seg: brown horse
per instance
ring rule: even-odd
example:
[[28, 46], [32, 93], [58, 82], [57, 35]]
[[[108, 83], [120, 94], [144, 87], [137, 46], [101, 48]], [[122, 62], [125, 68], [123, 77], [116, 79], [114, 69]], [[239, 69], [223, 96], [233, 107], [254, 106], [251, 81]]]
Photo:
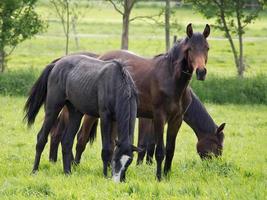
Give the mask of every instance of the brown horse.
[[152, 59], [147, 59], [122, 51], [114, 51], [101, 56], [99, 59], [106, 60], [117, 58], [124, 60], [127, 60], [127, 64], [138, 89], [139, 104], [138, 106], [137, 117], [153, 118], [154, 126], [154, 130], [156, 141], [156, 153], [155, 153], [157, 164], [156, 176], [160, 181], [162, 168], [161, 166], [165, 156], [165, 151], [163, 138], [164, 126], [167, 122], [168, 126], [167, 131], [166, 156], [164, 169], [164, 173], [167, 174], [170, 170], [175, 148], [175, 143], [177, 134], [183, 119], [183, 115], [191, 101], [190, 90], [187, 88], [195, 69], [198, 80], [204, 80], [206, 75], [206, 70], [205, 66], [207, 61], [209, 45], [206, 39], [210, 32], [210, 28], [207, 24], [203, 33], [194, 33], [191, 24], [189, 24], [186, 29], [187, 37], [180, 42], [175, 44], [167, 53], [157, 56]]

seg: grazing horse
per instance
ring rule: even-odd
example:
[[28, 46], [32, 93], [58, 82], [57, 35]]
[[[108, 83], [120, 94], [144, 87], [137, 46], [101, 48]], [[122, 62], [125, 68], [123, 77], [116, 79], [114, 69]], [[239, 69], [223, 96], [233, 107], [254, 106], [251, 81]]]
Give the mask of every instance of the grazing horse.
[[[223, 141], [224, 137], [223, 130], [225, 126], [225, 122], [219, 126], [216, 125], [204, 106], [199, 99], [191, 89], [192, 101], [185, 114], [183, 119], [194, 131], [196, 135], [198, 140], [197, 145], [197, 151], [201, 158], [208, 158], [213, 151], [215, 156], [221, 155], [223, 147]], [[153, 123], [151, 119], [139, 119], [139, 128], [138, 143], [138, 147], [144, 150], [138, 154], [137, 164], [142, 164], [145, 154], [147, 154], [146, 159], [147, 164], [151, 164], [153, 158], [155, 147], [154, 132], [153, 127]]]
[[[103, 172], [106, 177], [107, 173], [107, 167], [111, 159], [113, 153], [112, 169], [114, 181], [121, 181], [125, 179], [125, 173], [132, 160], [133, 152], [139, 148], [133, 146], [133, 138], [136, 114], [137, 110], [137, 96], [134, 82], [125, 66], [116, 60], [106, 62], [85, 56], [75, 55], [71, 55], [61, 59], [54, 65], [47, 66], [32, 88], [28, 99], [25, 106], [26, 115], [25, 116], [29, 125], [33, 124], [40, 108], [45, 102], [45, 118], [41, 129], [38, 134], [37, 139], [35, 159], [33, 169], [33, 173], [38, 170], [41, 155], [47, 141], [48, 135], [56, 120], [62, 108], [67, 105], [68, 113], [68, 124], [66, 132], [63, 137], [62, 142], [63, 166], [65, 174], [71, 173], [72, 150], [74, 138], [78, 130], [83, 114], [91, 115], [96, 119], [99, 117], [101, 121], [102, 147]], [[111, 142], [112, 121], [117, 121], [118, 131], [118, 143], [114, 155]]]
[[167, 131], [166, 156], [164, 169], [164, 173], [167, 174], [170, 170], [175, 148], [175, 142], [177, 134], [183, 119], [183, 115], [191, 101], [190, 91], [188, 85], [191, 79], [193, 72], [196, 71], [197, 79], [200, 80], [204, 80], [207, 72], [205, 66], [207, 61], [209, 45], [206, 39], [209, 35], [210, 31], [209, 25], [207, 25], [202, 33], [193, 33], [192, 25], [190, 23], [186, 29], [187, 37], [180, 42], [175, 44], [167, 53], [148, 59], [137, 56], [124, 51], [114, 51], [100, 56], [99, 59], [104, 60], [109, 60], [114, 58], [118, 58], [125, 60], [131, 56], [127, 61], [128, 68], [135, 82], [138, 90], [139, 103], [136, 116], [153, 119], [156, 142], [156, 153], [155, 153], [157, 164], [156, 177], [161, 181], [162, 165], [165, 155], [165, 150], [163, 138], [164, 126], [167, 122], [168, 126]]

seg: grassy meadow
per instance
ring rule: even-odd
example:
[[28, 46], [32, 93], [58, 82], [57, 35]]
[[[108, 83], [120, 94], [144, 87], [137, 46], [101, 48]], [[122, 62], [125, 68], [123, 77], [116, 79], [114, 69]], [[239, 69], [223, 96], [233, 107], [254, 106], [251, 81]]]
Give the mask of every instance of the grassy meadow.
[[[55, 58], [63, 55], [65, 43], [61, 25], [52, 7], [45, 1], [41, 1], [36, 8], [48, 25], [47, 30], [33, 38], [20, 44], [8, 59], [8, 68], [6, 74], [0, 74], [0, 187], [0, 199], [266, 199], [267, 193], [267, 153], [266, 148], [267, 134], [267, 123], [266, 118], [267, 106], [267, 15], [265, 10], [253, 24], [247, 27], [245, 38], [245, 55], [248, 66], [243, 79], [237, 78], [233, 58], [228, 42], [223, 36], [222, 32], [212, 29], [209, 40], [210, 46], [207, 81], [203, 82], [193, 80], [191, 85], [202, 100], [216, 123], [226, 122], [225, 135], [225, 146], [222, 158], [211, 161], [201, 161], [196, 152], [196, 138], [193, 132], [187, 125], [183, 124], [178, 136], [171, 174], [160, 183], [155, 180], [155, 163], [151, 166], [145, 165], [135, 167], [135, 159], [127, 172], [127, 182], [120, 184], [114, 184], [112, 180], [103, 178], [102, 174], [101, 145], [100, 135], [98, 134], [97, 141], [85, 151], [81, 164], [73, 169], [73, 175], [66, 177], [63, 173], [62, 167], [61, 152], [57, 164], [48, 163], [48, 144], [43, 154], [38, 174], [30, 175], [34, 157], [36, 137], [43, 120], [43, 112], [40, 112], [34, 126], [29, 130], [23, 122], [23, 108], [29, 88], [37, 78], [44, 66]], [[113, 10], [111, 5], [96, 1], [87, 8], [81, 5], [80, 10], [82, 14], [77, 29], [79, 40], [79, 48], [76, 48], [73, 36], [70, 42], [70, 52], [85, 51], [100, 53], [120, 48], [121, 16]], [[164, 30], [161, 25], [142, 20], [136, 20], [130, 25], [129, 50], [148, 57], [164, 52]], [[185, 28], [188, 23], [192, 22], [195, 31], [203, 31], [206, 23], [213, 23], [215, 19], [207, 20], [190, 8], [176, 8], [171, 18], [180, 24], [172, 29], [172, 35], [176, 34], [180, 38], [185, 37]], [[133, 11], [132, 16], [157, 14], [162, 7], [154, 5], [139, 4]]]

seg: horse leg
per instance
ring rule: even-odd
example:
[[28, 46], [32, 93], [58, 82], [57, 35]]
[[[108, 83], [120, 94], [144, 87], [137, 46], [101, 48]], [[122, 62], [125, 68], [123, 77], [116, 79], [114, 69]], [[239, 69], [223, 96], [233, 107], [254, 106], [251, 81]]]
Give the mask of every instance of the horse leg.
[[147, 139], [147, 151], [146, 162], [149, 166], [150, 165], [153, 163], [153, 157], [155, 150], [155, 135], [153, 126], [153, 122], [154, 121], [150, 120], [149, 131], [148, 130], [146, 141]]
[[166, 149], [166, 155], [164, 169], [164, 175], [167, 175], [171, 168], [172, 160], [174, 155], [176, 139], [179, 129], [182, 123], [182, 118], [179, 118], [175, 120], [171, 120], [168, 124], [167, 132]]
[[79, 164], [80, 162], [81, 156], [85, 149], [90, 137], [90, 133], [92, 130], [92, 126], [93, 128], [94, 123], [97, 123], [97, 118], [89, 116], [85, 116], [84, 119], [82, 126], [78, 134], [77, 138], [76, 151], [75, 160], [75, 164]]
[[68, 111], [66, 105], [62, 110], [58, 118], [58, 121], [55, 128], [51, 133], [50, 148], [49, 158], [50, 162], [55, 162], [57, 161], [58, 151], [59, 143], [60, 143], [63, 136], [63, 134], [66, 128], [66, 126], [68, 122]]
[[165, 116], [161, 110], [156, 110], [154, 113], [154, 127], [156, 139], [156, 150], [155, 155], [157, 163], [156, 178], [157, 176], [158, 181], [162, 180], [161, 179], [162, 169], [162, 163], [164, 159], [165, 155], [164, 142], [163, 138], [164, 130]]
[[81, 113], [75, 109], [72, 105], [68, 105], [69, 115], [69, 121], [66, 132], [63, 137], [62, 140], [62, 149], [63, 163], [64, 173], [66, 174], [70, 174], [71, 172], [71, 165], [73, 158], [72, 149], [75, 136], [79, 128], [82, 117], [82, 113]]
[[143, 151], [138, 153], [137, 164], [138, 165], [142, 164], [143, 162], [144, 157], [146, 152], [147, 142], [146, 137], [147, 139], [146, 134], [147, 134], [146, 131], [146, 120], [142, 118], [139, 118], [139, 125], [138, 129], [139, 127], [138, 134], [138, 147], [142, 149], [143, 149]]
[[106, 178], [107, 176], [107, 171], [109, 164], [110, 166], [113, 151], [112, 146], [112, 141], [113, 143], [111, 136], [112, 126], [112, 122], [110, 117], [107, 113], [103, 113], [100, 117], [101, 117], [101, 128], [102, 146], [102, 151], [101, 155], [103, 163], [103, 173]]
[[45, 118], [42, 127], [39, 132], [37, 136], [36, 152], [35, 157], [32, 173], [35, 173], [38, 169], [41, 157], [41, 155], [47, 142], [49, 133], [53, 126], [56, 120], [58, 115], [64, 104], [64, 97], [58, 88], [54, 87], [47, 93], [47, 98], [45, 108]]

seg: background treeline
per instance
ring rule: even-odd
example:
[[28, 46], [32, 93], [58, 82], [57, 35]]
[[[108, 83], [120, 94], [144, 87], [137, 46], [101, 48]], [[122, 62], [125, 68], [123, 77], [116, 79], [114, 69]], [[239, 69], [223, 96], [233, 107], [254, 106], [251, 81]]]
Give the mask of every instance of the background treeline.
[[[195, 31], [202, 30], [206, 23], [212, 24], [212, 31], [209, 39], [210, 47], [208, 66], [208, 76], [206, 81], [202, 83], [193, 80], [192, 86], [203, 101], [218, 103], [267, 104], [267, 72], [267, 64], [266, 51], [267, 41], [266, 32], [267, 22], [266, 1], [256, 0], [197, 0], [193, 1], [189, 0], [179, 1], [163, 0], [159, 1], [125, 0], [82, 1], [72, 0], [2, 0], [0, 4], [0, 61], [5, 66], [0, 74], [0, 95], [16, 95], [25, 96], [32, 85], [46, 64], [56, 58], [72, 52], [88, 51], [100, 54], [115, 49], [128, 49], [140, 55], [150, 57], [168, 50], [172, 45], [174, 35], [179, 39], [185, 36], [185, 28], [188, 23], [192, 22]], [[14, 18], [23, 12], [24, 15]], [[236, 18], [238, 13], [241, 18]], [[35, 18], [33, 22], [30, 17]], [[226, 22], [222, 23], [225, 18]]]

